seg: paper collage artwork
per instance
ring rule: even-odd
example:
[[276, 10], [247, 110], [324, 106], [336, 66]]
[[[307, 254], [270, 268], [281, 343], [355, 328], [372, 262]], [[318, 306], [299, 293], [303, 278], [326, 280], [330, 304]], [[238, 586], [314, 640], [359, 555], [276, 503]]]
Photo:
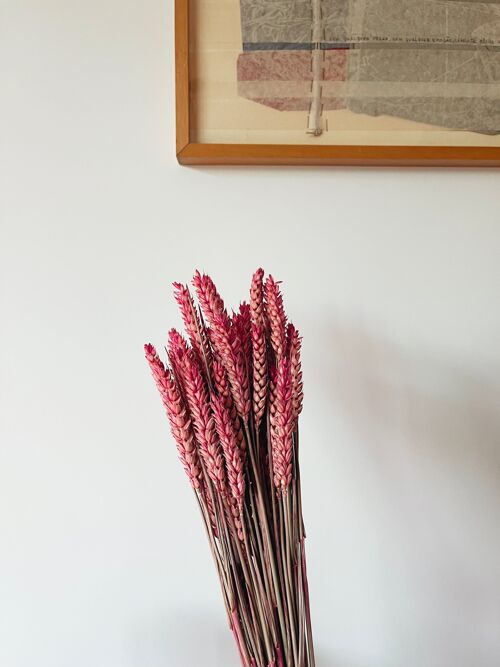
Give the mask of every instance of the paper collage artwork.
[[325, 131], [324, 111], [343, 109], [373, 117], [383, 115], [454, 130], [465, 130], [488, 135], [500, 134], [500, 0], [240, 0], [243, 49], [237, 60], [238, 95], [280, 111], [303, 111], [305, 131], [317, 135]]

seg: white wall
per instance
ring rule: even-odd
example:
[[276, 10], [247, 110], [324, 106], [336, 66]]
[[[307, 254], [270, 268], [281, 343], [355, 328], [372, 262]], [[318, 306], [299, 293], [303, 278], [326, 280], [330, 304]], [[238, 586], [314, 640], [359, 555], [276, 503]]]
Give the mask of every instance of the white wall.
[[227, 667], [238, 664], [198, 517], [142, 354], [142, 343], [149, 338], [161, 347], [167, 328], [180, 323], [168, 290], [171, 280], [189, 280], [195, 266], [210, 272], [233, 304], [246, 293], [251, 272], [260, 264], [285, 281], [287, 308], [304, 334], [306, 404], [302, 426], [304, 492], [318, 667], [497, 667], [500, 663], [500, 242], [499, 171], [456, 171], [179, 168], [174, 159], [172, 5], [164, 0], [43, 0], [2, 0], [1, 5], [0, 78], [1, 257], [0, 664], [5, 667]]

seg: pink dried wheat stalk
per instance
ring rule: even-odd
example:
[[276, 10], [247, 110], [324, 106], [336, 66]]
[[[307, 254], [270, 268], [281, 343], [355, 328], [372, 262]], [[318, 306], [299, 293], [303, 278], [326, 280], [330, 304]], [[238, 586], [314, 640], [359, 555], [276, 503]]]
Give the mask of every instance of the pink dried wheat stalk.
[[284, 357], [279, 360], [276, 376], [276, 387], [273, 393], [273, 408], [271, 412], [271, 428], [272, 432], [271, 443], [274, 474], [274, 484], [279, 489], [284, 489], [290, 486], [292, 475], [293, 424], [292, 378], [291, 380], [290, 365], [289, 360]]
[[198, 501], [221, 586], [223, 599], [242, 665], [246, 667], [311, 667], [315, 665], [305, 556], [298, 451], [298, 423], [303, 401], [300, 336], [293, 324], [287, 322], [279, 283], [270, 276], [264, 282], [264, 270], [258, 269], [252, 277], [249, 303], [244, 302], [230, 316], [211, 278], [196, 271], [193, 283], [201, 308], [197, 308], [187, 286], [174, 282], [174, 293], [186, 331], [187, 339], [174, 329], [169, 331], [167, 344], [168, 368], [163, 364], [152, 344], [145, 345], [145, 354], [165, 408], [180, 458]]
[[280, 359], [284, 355], [286, 344], [286, 337], [285, 333], [286, 325], [286, 316], [284, 310], [282, 296], [278, 284], [271, 275], [267, 279], [265, 285], [266, 310], [270, 328], [270, 338], [271, 344], [276, 356], [276, 359]]
[[172, 375], [171, 371], [166, 369], [158, 356], [154, 347], [150, 344], [145, 344], [145, 354], [166, 410], [172, 433], [177, 444], [179, 456], [194, 489], [200, 489], [201, 472], [198, 453], [195, 442], [191, 419], [176, 382]]

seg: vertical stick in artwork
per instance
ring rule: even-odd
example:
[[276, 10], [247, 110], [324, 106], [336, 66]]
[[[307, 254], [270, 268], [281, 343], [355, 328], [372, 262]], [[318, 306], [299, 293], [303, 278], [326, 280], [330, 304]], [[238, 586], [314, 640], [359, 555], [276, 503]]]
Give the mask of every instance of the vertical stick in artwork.
[[323, 132], [323, 126], [321, 117], [322, 107], [322, 100], [323, 60], [322, 40], [323, 36], [321, 0], [311, 0], [312, 10], [312, 49], [311, 56], [312, 78], [311, 102], [309, 111], [307, 133], [318, 136]]

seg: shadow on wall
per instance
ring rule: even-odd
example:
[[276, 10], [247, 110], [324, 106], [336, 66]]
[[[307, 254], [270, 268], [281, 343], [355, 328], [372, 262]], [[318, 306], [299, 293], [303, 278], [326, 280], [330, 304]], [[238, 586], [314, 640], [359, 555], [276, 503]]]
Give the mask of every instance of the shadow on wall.
[[[131, 646], [127, 650], [127, 655], [130, 660], [127, 664], [151, 667], [196, 667], [203, 665], [209, 667], [230, 667], [241, 664], [230, 630], [226, 623], [221, 600], [221, 610], [217, 613], [209, 612], [203, 613], [195, 609], [179, 609], [179, 613], [174, 615], [167, 614], [154, 620], [150, 619], [143, 625], [144, 633], [137, 633], [137, 627]], [[332, 664], [317, 654], [317, 667], [332, 667]]]
[[[377, 620], [386, 632], [387, 644], [378, 656], [368, 661], [369, 665], [445, 667], [491, 667], [500, 664], [500, 537], [498, 522], [500, 514], [500, 380], [489, 367], [479, 365], [472, 370], [425, 354], [410, 352], [359, 329], [336, 325], [324, 329], [318, 349], [329, 349], [330, 367], [324, 369], [325, 357], [315, 359], [316, 377], [325, 377], [322, 413], [326, 410], [340, 423], [341, 443], [324, 442], [322, 455], [338, 468], [340, 458], [347, 457], [358, 485], [368, 482], [367, 514], [377, 522], [373, 548], [381, 577], [379, 602], [384, 620]], [[344, 666], [342, 661], [324, 663]], [[367, 665], [356, 657], [356, 664]]]
[[335, 326], [329, 337], [333, 363], [329, 376], [329, 389], [330, 397], [369, 443], [374, 435], [385, 435], [376, 448], [372, 446], [366, 450], [374, 456], [374, 461], [390, 463], [402, 452], [413, 453], [416, 457], [429, 459], [433, 462], [446, 464], [451, 475], [462, 467], [491, 479], [500, 477], [500, 377], [492, 378], [493, 374], [479, 373], [445, 363], [439, 359], [408, 353], [383, 340], [361, 331]]
[[204, 612], [196, 608], [179, 608], [177, 614], [168, 613], [154, 618], [148, 618], [142, 625], [142, 630], [136, 626], [127, 655], [131, 658], [130, 665], [146, 665], [150, 667], [191, 667], [202, 664], [211, 665], [239, 665], [237, 651], [232, 641], [232, 636], [228, 626], [225, 622], [225, 614], [222, 600], [220, 600], [220, 610], [216, 613], [208, 611]]

